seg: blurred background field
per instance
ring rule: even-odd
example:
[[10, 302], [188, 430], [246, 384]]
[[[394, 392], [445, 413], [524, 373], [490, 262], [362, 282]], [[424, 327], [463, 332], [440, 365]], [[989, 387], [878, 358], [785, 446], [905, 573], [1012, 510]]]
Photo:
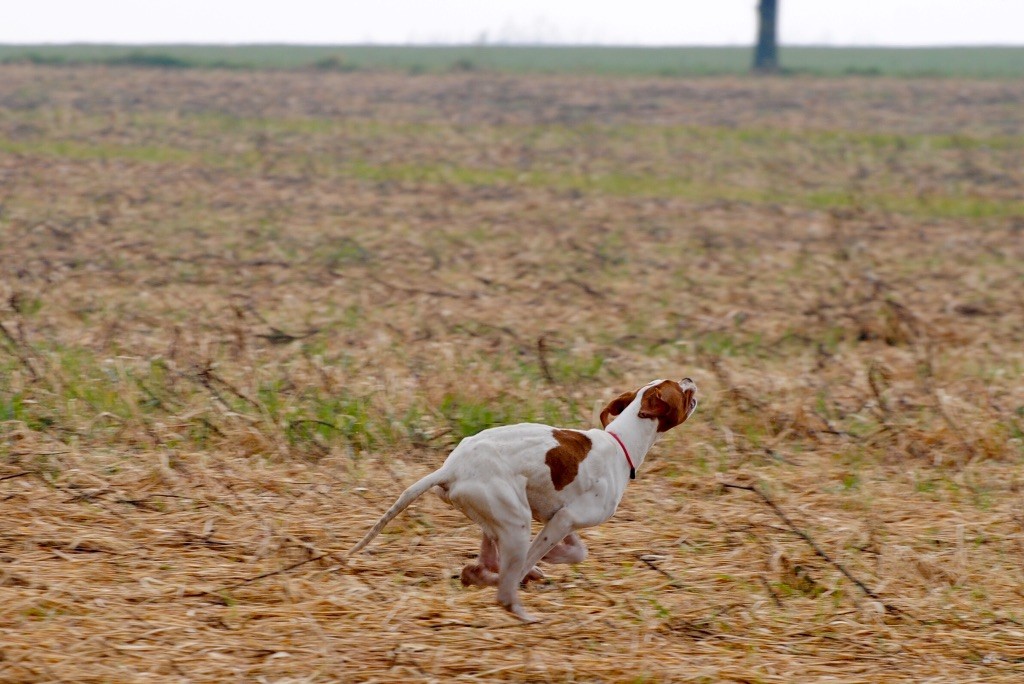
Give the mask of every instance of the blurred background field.
[[[616, 76], [716, 76], [746, 74], [750, 66], [750, 49], [745, 47], [624, 47], [476, 45], [440, 46], [349, 45], [345, 46], [269, 45], [170, 45], [146, 46], [82, 44], [78, 45], [0, 45], [0, 63], [37, 63], [55, 65], [87, 64], [188, 68], [364, 70], [387, 70], [414, 74], [480, 70], [507, 73], [588, 74]], [[778, 52], [788, 74], [824, 76], [874, 75], [913, 77], [1024, 78], [1024, 47], [919, 47], [915, 48], [782, 46]]]
[[[1024, 164], [1024, 80], [915, 77], [696, 78], [520, 73], [512, 58], [496, 72], [453, 68], [466, 48], [415, 70], [395, 51], [396, 68], [372, 72], [369, 57], [347, 47], [337, 69], [179, 69], [11, 63], [0, 72], [0, 681], [385, 681], [432, 680], [603, 681], [1018, 681], [1024, 670], [1024, 475]], [[494, 606], [492, 590], [463, 589], [454, 575], [476, 553], [476, 529], [440, 502], [426, 497], [346, 567], [333, 556], [288, 567], [351, 546], [408, 483], [437, 466], [460, 438], [491, 426], [525, 420], [588, 428], [602, 403], [653, 378], [686, 376], [701, 387], [700, 411], [656, 447], [612, 522], [583, 533], [593, 556], [577, 568], [558, 566], [523, 595], [528, 609], [547, 622], [524, 627]], [[722, 483], [754, 486], [875, 595], [868, 596], [789, 528], [757, 495]], [[247, 56], [293, 68], [323, 57], [298, 50], [291, 56]], [[644, 63], [621, 69], [651, 74], [674, 68]]]

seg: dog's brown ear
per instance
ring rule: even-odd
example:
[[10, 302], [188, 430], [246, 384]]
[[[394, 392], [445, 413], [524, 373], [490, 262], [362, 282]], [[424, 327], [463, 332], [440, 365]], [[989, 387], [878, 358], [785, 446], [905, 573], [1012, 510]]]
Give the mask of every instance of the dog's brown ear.
[[600, 419], [603, 427], [605, 427], [629, 405], [634, 399], [636, 395], [636, 391], [630, 391], [622, 394], [607, 405], [602, 411], [600, 415]]

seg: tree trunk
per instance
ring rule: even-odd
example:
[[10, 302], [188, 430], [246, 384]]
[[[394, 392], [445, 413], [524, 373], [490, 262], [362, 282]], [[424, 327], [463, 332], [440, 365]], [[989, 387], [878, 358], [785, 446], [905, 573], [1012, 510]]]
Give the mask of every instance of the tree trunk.
[[778, 71], [777, 45], [777, 18], [778, 0], [760, 0], [758, 8], [758, 37], [754, 55], [753, 70], [759, 73], [770, 73]]

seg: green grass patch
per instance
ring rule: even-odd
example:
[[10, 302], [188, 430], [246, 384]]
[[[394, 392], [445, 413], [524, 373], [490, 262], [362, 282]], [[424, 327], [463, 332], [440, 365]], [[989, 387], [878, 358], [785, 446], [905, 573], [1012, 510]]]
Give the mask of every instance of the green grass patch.
[[[410, 74], [485, 71], [520, 73], [556, 73], [675, 77], [748, 74], [752, 49], [745, 47], [502, 46], [488, 45], [438, 46], [298, 45], [156, 45], [142, 46], [86, 44], [60, 45], [0, 45], [0, 62], [29, 63], [48, 65], [91, 64], [159, 68], [305, 69], [344, 71], [357, 69], [402, 71]], [[856, 76], [1015, 78], [1024, 75], [1024, 47], [877, 48], [781, 47], [780, 59], [786, 73], [831, 76]]]
[[[280, 172], [318, 172], [377, 183], [392, 182], [478, 187], [526, 187], [600, 195], [788, 205], [814, 209], [864, 209], [930, 218], [1000, 218], [1024, 216], [1024, 200], [1011, 195], [983, 195], [969, 185], [919, 192], [907, 178], [877, 179], [867, 187], [851, 187], [845, 177], [852, 159], [860, 157], [878, 161], [890, 153], [929, 155], [981, 149], [1003, 151], [1024, 150], [1024, 136], [907, 135], [822, 131], [799, 132], [777, 129], [676, 126], [661, 128], [626, 126], [595, 127], [589, 134], [557, 125], [535, 129], [514, 126], [476, 127], [469, 132], [441, 124], [388, 124], [377, 122], [333, 122], [314, 119], [238, 119], [222, 116], [202, 116], [182, 122], [139, 115], [135, 128], [153, 126], [144, 143], [85, 142], [96, 122], [89, 118], [74, 137], [0, 139], [0, 152], [81, 160], [123, 159], [146, 163], [204, 165], [245, 174], [261, 172], [265, 156], [245, 134], [328, 136], [333, 140], [408, 139], [411, 146], [431, 140], [456, 142], [456, 154], [468, 139], [515, 139], [529, 131], [539, 154], [549, 161], [528, 168], [472, 165], [457, 161], [385, 162], [330, 150], [313, 154], [274, 155], [274, 168]], [[612, 143], [611, 159], [629, 149], [649, 149], [659, 163], [643, 170], [632, 170], [613, 163], [598, 169], [563, 168], [562, 152], [578, 144], [580, 134]], [[765, 161], [779, 155], [781, 147], [796, 155], [806, 148], [835, 166], [827, 177], [812, 184], [788, 182], [765, 168]], [[218, 143], [200, 151], [147, 141], [181, 128], [218, 136]], [[348, 238], [317, 254], [329, 266], [362, 261], [371, 257], [358, 243]], [[677, 165], [668, 151], [655, 152], [665, 138], [672, 139], [671, 150], [716, 152], [704, 175], [694, 175], [694, 167]]]

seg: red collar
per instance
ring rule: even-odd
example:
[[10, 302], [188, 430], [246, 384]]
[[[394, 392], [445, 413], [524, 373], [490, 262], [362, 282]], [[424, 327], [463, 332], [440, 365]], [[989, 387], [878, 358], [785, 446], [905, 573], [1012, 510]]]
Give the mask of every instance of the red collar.
[[616, 440], [621, 448], [630, 467], [630, 479], [635, 480], [636, 478], [636, 474], [635, 467], [628, 451], [628, 450], [620, 437], [616, 433], [609, 431], [605, 431]]

